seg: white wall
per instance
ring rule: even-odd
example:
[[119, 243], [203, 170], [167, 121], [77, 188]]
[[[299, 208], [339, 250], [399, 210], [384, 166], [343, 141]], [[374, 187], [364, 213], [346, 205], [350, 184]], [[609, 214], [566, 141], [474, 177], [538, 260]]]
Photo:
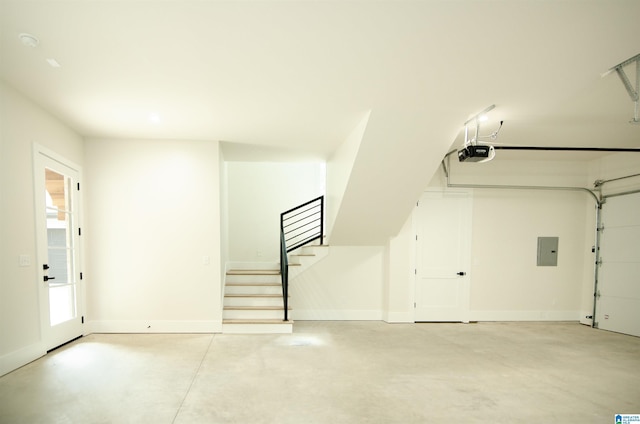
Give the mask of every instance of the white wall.
[[[587, 192], [577, 191], [474, 189], [473, 214], [470, 316], [471, 320], [580, 320], [591, 313], [593, 293], [593, 254], [591, 250], [595, 237], [595, 201]], [[291, 292], [295, 319], [383, 319], [388, 322], [413, 322], [413, 312], [415, 253], [415, 235], [411, 215], [398, 234], [390, 239], [385, 247], [331, 247], [329, 256], [293, 280]], [[503, 184], [591, 187], [596, 178], [613, 178], [625, 174], [640, 173], [640, 156], [627, 155], [611, 155], [601, 160], [559, 161], [516, 159], [485, 164], [454, 164], [452, 183]], [[539, 236], [559, 236], [559, 262], [557, 267], [540, 267], [536, 266], [537, 240]], [[446, 182], [439, 171], [430, 183], [431, 187], [442, 187]], [[640, 181], [618, 183], [617, 190], [639, 187]], [[381, 267], [382, 279], [377, 273]]]
[[[224, 150], [221, 143], [219, 143], [218, 154], [219, 152], [218, 162], [219, 169], [220, 217], [220, 281], [224, 282], [227, 269], [227, 265], [229, 258], [229, 230], [228, 197], [227, 164], [224, 159]], [[221, 283], [220, 292], [221, 299], [224, 297], [224, 284]]]
[[88, 319], [93, 332], [215, 332], [221, 330], [220, 203], [219, 147], [217, 142], [87, 140], [86, 145], [86, 188], [85, 193], [88, 221], [87, 242], [90, 247], [87, 253]]
[[[580, 297], [584, 259], [591, 247], [591, 241], [584, 235], [587, 199], [584, 194], [571, 192], [511, 191], [476, 190], [473, 197], [473, 218], [470, 320], [578, 320], [581, 306]], [[559, 236], [558, 267], [540, 267], [536, 265], [537, 253], [537, 240], [539, 236]]]
[[397, 236], [391, 238], [385, 247], [385, 269], [383, 297], [384, 301], [383, 310], [384, 314], [383, 319], [388, 322], [396, 323], [407, 322], [414, 322], [414, 308], [415, 260], [416, 254], [415, 250], [416, 242], [412, 216], [410, 215]]
[[[589, 195], [582, 192], [511, 190], [479, 190], [474, 190], [473, 229], [470, 314], [472, 320], [578, 320], [581, 313], [581, 294], [585, 277], [584, 263], [589, 261], [593, 235], [584, 229], [589, 227], [587, 210], [593, 202]], [[379, 265], [367, 267], [349, 266], [349, 261], [341, 262], [339, 255], [365, 254], [356, 247], [340, 248], [332, 246], [328, 257], [295, 279], [291, 289], [295, 318], [300, 319], [353, 319], [357, 316], [361, 319], [383, 319], [388, 322], [413, 322], [415, 250], [415, 232], [410, 215], [398, 234], [390, 238], [386, 246], [361, 249], [380, 249], [382, 277], [377, 275]], [[520, 161], [459, 166], [453, 169], [456, 182], [463, 183], [589, 186], [587, 174], [589, 162]], [[558, 236], [560, 240], [559, 267], [536, 267], [537, 236]], [[432, 187], [445, 184], [439, 172], [432, 181]], [[380, 314], [373, 312], [379, 306]], [[363, 301], [370, 306], [358, 305]]]
[[[582, 293], [585, 280], [592, 277], [585, 263], [591, 261], [592, 232], [584, 230], [594, 226], [590, 221], [589, 208], [595, 204], [594, 200], [585, 192], [488, 189], [473, 189], [473, 202], [472, 254], [470, 320], [579, 320], [582, 313]], [[507, 161], [495, 161], [483, 164], [462, 164], [452, 161], [452, 183], [463, 184], [535, 185], [589, 187], [589, 161], [545, 161], [520, 159]], [[559, 262], [557, 267], [536, 267], [537, 236], [559, 236]], [[440, 171], [431, 182], [432, 187], [444, 186], [446, 182]]]
[[[501, 150], [497, 158], [490, 162], [484, 163], [460, 163], [453, 154], [450, 163], [451, 173], [450, 183], [493, 184], [503, 185], [507, 184], [524, 185], [592, 187], [588, 177], [589, 161], [554, 160], [542, 159], [527, 159], [527, 153], [506, 156]], [[445, 185], [444, 173], [440, 169], [431, 184]]]
[[[33, 143], [37, 143], [78, 164], [83, 165], [83, 141], [76, 133], [0, 80], [0, 376], [46, 353], [40, 338], [40, 316], [37, 272], [33, 167], [32, 159]], [[18, 260], [19, 255], [28, 255], [31, 262], [30, 266], [20, 268]]]
[[330, 243], [330, 235], [344, 195], [349, 179], [371, 112], [369, 111], [361, 120], [342, 144], [333, 153], [327, 162], [327, 204], [326, 208], [327, 220], [327, 234]]
[[280, 214], [285, 211], [312, 199], [325, 194], [325, 164], [320, 162], [282, 163], [270, 162], [227, 162], [229, 243], [229, 260], [233, 262], [279, 262], [279, 230]]
[[[476, 190], [474, 198], [474, 275], [472, 279], [472, 307], [476, 319], [506, 316], [511, 319], [539, 316], [546, 319], [576, 319], [586, 324], [591, 324], [590, 316], [593, 310], [594, 270], [595, 255], [590, 250], [595, 243], [596, 203], [590, 195], [577, 192], [569, 192]], [[618, 153], [599, 158], [571, 161], [547, 161], [516, 159], [508, 161], [495, 161], [484, 164], [460, 164], [453, 161], [453, 183], [469, 182], [477, 184], [522, 184], [575, 186], [593, 189], [595, 180], [615, 178], [640, 173], [640, 155], [633, 153]], [[531, 239], [541, 231], [553, 231], [560, 236], [560, 262], [557, 269], [532, 268], [524, 261], [528, 258], [517, 254], [526, 247], [521, 243], [524, 237]], [[606, 184], [602, 194], [616, 193], [640, 188], [640, 178], [636, 177]], [[499, 259], [483, 259], [482, 252], [504, 244], [512, 238], [511, 234], [518, 236], [515, 248]], [[526, 270], [521, 293], [508, 284], [510, 274], [515, 273], [518, 263]], [[439, 175], [434, 181], [444, 184], [443, 178]], [[550, 210], [552, 220], [544, 218]], [[496, 234], [492, 228], [504, 228]], [[570, 248], [570, 257], [566, 257], [567, 248]], [[515, 310], [509, 308], [511, 304], [518, 306]], [[507, 287], [503, 295], [500, 286]], [[516, 219], [527, 225], [519, 224]]]
[[292, 315], [294, 320], [381, 320], [383, 316], [383, 299], [384, 247], [353, 247], [331, 246], [328, 256], [290, 281], [290, 290], [292, 301]]

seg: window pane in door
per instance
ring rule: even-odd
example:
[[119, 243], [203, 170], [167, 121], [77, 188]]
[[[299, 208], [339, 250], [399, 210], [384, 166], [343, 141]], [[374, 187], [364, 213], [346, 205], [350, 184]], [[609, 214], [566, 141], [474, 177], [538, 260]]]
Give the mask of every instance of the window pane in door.
[[47, 272], [49, 287], [50, 323], [54, 325], [76, 317], [76, 300], [74, 270], [74, 258], [72, 210], [73, 205], [70, 200], [71, 186], [71, 179], [50, 169], [46, 169], [46, 201], [47, 245], [48, 255], [47, 262], [48, 268]]
[[[47, 233], [49, 242], [48, 251], [48, 262], [49, 268], [48, 275], [54, 277], [55, 277], [55, 284], [69, 283], [70, 253], [65, 241], [67, 230], [64, 228], [48, 228]], [[61, 240], [62, 244], [58, 244]]]

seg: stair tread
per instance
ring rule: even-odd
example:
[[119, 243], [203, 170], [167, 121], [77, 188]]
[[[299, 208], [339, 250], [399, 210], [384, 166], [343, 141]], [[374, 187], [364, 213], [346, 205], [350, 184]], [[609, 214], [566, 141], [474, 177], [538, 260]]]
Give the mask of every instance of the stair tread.
[[249, 287], [253, 286], [260, 287], [273, 287], [277, 286], [280, 287], [282, 283], [278, 283], [256, 282], [227, 282], [226, 285], [227, 286]]
[[226, 275], [279, 275], [281, 270], [273, 269], [261, 270], [257, 269], [232, 269], [227, 271]]
[[293, 320], [284, 321], [280, 319], [223, 319], [222, 323], [225, 324], [293, 324]]
[[309, 253], [301, 253], [297, 254], [291, 254], [291, 256], [296, 256], [313, 257], [317, 255], [310, 253]]
[[[264, 305], [266, 306], [224, 306], [223, 310], [284, 310], [284, 306], [270, 306]], [[291, 310], [291, 307], [289, 307], [288, 310]]]

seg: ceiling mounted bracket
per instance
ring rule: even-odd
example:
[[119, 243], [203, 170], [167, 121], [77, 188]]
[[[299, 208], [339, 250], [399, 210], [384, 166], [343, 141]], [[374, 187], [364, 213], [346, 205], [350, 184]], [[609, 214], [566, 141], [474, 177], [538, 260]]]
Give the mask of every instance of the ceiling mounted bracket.
[[[634, 104], [634, 116], [630, 123], [635, 124], [640, 124], [639, 96], [640, 86], [640, 54], [626, 60], [610, 69], [605, 75], [615, 71], [621, 80], [631, 99]], [[635, 63], [636, 72], [635, 79], [635, 88], [632, 84], [624, 69], [625, 66], [632, 64]]]
[[[469, 118], [464, 124], [464, 148], [458, 151], [458, 157], [460, 162], [468, 161], [469, 162], [485, 162], [490, 161], [495, 158], [495, 150], [492, 145], [484, 144], [479, 144], [480, 139], [491, 139], [495, 141], [504, 121], [500, 121], [500, 127], [490, 135], [486, 136], [479, 135], [480, 129], [480, 122], [486, 120], [486, 114], [495, 108], [495, 103], [484, 109], [484, 110]], [[469, 139], [469, 124], [475, 124], [475, 134], [473, 138]]]
[[[486, 108], [482, 111], [471, 117], [464, 123], [465, 133], [465, 137], [464, 144], [465, 146], [472, 145], [477, 143], [480, 137], [479, 133], [480, 127], [480, 123], [483, 117], [485, 117], [487, 113], [495, 108], [495, 103]], [[470, 122], [475, 124], [475, 135], [473, 139], [468, 139], [469, 131], [469, 127]]]
[[478, 122], [483, 115], [484, 115], [495, 108], [495, 104], [492, 104], [480, 112], [475, 115], [474, 115], [467, 120], [464, 124], [466, 126], [471, 122], [473, 121]]

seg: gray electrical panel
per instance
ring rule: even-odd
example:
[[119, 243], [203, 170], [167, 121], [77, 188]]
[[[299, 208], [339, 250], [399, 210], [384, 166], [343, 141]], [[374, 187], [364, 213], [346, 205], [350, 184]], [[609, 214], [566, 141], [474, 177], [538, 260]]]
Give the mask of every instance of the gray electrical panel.
[[537, 260], [537, 266], [557, 266], [558, 254], [558, 249], [559, 237], [538, 237]]

